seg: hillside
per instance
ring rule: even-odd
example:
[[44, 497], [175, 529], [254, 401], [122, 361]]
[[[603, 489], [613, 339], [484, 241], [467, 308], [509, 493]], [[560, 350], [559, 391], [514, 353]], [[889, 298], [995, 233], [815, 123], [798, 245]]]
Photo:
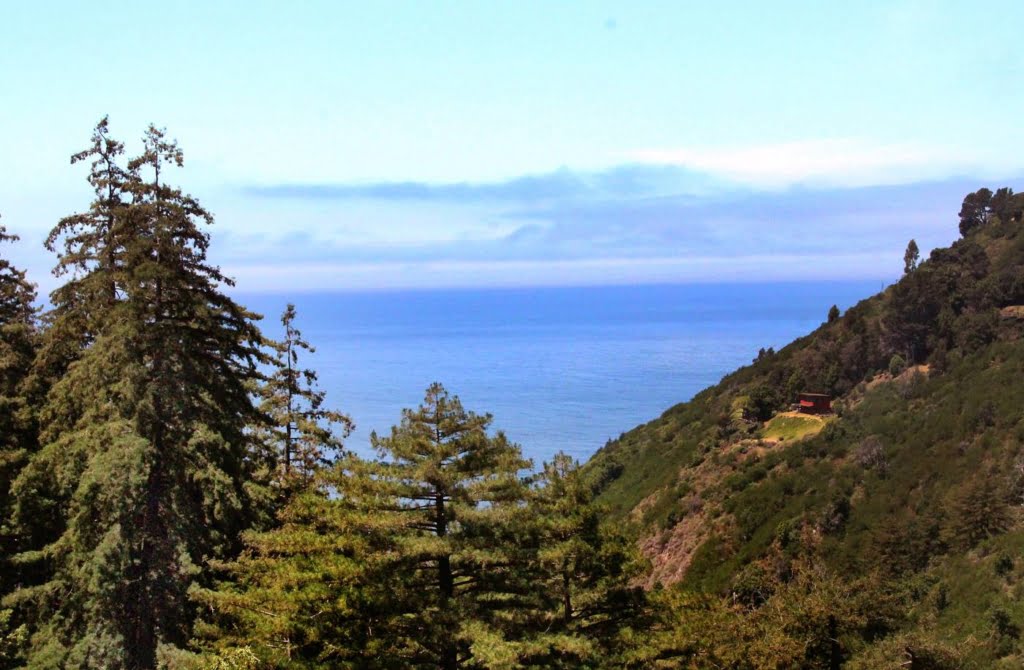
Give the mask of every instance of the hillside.
[[[902, 280], [840, 315], [834, 308], [820, 328], [776, 352], [769, 350], [716, 385], [604, 446], [586, 466], [599, 498], [616, 518], [630, 519], [654, 568], [648, 584], [678, 584], [684, 591], [719, 595], [757, 607], [810, 559], [847, 578], [873, 576], [889, 590], [900, 589], [909, 613], [899, 628], [965, 644], [966, 658], [980, 664], [1020, 662], [1020, 627], [1024, 622], [1024, 515], [1024, 318], [1024, 201], [1006, 188], [993, 194], [985, 189], [966, 197], [960, 216], [961, 239], [919, 263], [910, 248]], [[836, 412], [815, 425], [785, 412], [800, 391], [831, 394]]]

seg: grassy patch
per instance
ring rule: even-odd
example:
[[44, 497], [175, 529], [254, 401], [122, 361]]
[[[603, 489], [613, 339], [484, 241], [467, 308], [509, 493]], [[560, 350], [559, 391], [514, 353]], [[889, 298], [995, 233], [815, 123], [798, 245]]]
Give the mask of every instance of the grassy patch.
[[788, 413], [777, 415], [766, 423], [760, 436], [765, 440], [788, 441], [801, 439], [815, 435], [821, 431], [827, 423], [827, 419], [816, 416]]

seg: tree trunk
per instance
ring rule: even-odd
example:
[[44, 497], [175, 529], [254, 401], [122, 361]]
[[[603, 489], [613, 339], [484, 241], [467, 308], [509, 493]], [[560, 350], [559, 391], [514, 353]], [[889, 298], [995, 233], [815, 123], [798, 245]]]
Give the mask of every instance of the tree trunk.
[[573, 611], [571, 599], [570, 582], [570, 577], [567, 565], [563, 567], [562, 577], [563, 597], [563, 618], [565, 625], [570, 624], [573, 616]]
[[[454, 581], [451, 567], [450, 556], [444, 555], [438, 559], [438, 586], [440, 595], [439, 602], [442, 615], [446, 617], [450, 609], [452, 599], [454, 595]], [[441, 655], [439, 666], [442, 670], [456, 670], [458, 665], [456, 644], [453, 635], [454, 631], [449, 630], [448, 634], [442, 642]], [[445, 537], [447, 530], [447, 525], [444, 495], [439, 492], [435, 497], [435, 520], [438, 537]]]
[[834, 615], [830, 615], [828, 620], [829, 650], [829, 670], [841, 670], [842, 658], [841, 648], [837, 638], [838, 634], [838, 628], [836, 619]]

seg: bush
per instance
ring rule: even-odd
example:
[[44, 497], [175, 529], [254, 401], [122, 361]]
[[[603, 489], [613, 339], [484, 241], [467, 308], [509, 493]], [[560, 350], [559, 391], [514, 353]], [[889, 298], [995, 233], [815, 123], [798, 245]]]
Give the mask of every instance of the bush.
[[973, 352], [995, 340], [999, 324], [998, 313], [995, 309], [983, 312], [966, 314], [958, 320], [956, 337], [957, 343], [965, 352]]
[[894, 354], [890, 360], [888, 367], [889, 372], [893, 377], [897, 376], [907, 369], [907, 362], [898, 354]]
[[818, 528], [821, 533], [825, 535], [830, 535], [837, 534], [843, 530], [849, 517], [851, 510], [850, 500], [845, 496], [838, 496], [831, 501], [825, 508], [822, 513], [818, 523]]
[[855, 462], [863, 468], [869, 470], [877, 468], [880, 473], [884, 473], [887, 464], [882, 443], [877, 436], [873, 435], [865, 438], [860, 442], [855, 450], [853, 455]]
[[894, 636], [868, 648], [845, 666], [851, 670], [899, 670], [910, 667], [925, 670], [962, 670], [968, 666], [968, 655], [973, 649], [969, 643], [954, 643], [930, 637], [928, 632], [912, 632]]
[[776, 390], [769, 386], [765, 385], [761, 385], [754, 388], [749, 395], [749, 410], [758, 421], [766, 421], [772, 417], [776, 409], [780, 403], [780, 399]]
[[1005, 577], [1013, 571], [1014, 567], [1014, 558], [1007, 554], [1000, 555], [995, 564], [995, 570], [996, 574], [1002, 577]]

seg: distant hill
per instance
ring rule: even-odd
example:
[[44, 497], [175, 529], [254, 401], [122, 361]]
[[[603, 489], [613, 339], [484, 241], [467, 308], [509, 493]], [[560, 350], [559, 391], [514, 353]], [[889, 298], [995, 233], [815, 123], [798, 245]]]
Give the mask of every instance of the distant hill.
[[[841, 314], [822, 305], [827, 320], [815, 331], [778, 351], [762, 351], [753, 363], [602, 448], [585, 467], [600, 499], [615, 517], [631, 521], [654, 568], [649, 581], [742, 600], [759, 579], [783, 579], [797, 557], [812, 554], [841, 576], [877, 575], [891, 585], [913, 585], [907, 627], [974, 644], [970, 657], [985, 667], [999, 658], [1020, 660], [1018, 639], [1024, 620], [1024, 312], [1024, 200], [1007, 189], [968, 194], [960, 214], [961, 239], [918, 264], [915, 245], [908, 249], [906, 273], [899, 282]], [[800, 392], [832, 395], [835, 415], [812, 419], [787, 412]]]

